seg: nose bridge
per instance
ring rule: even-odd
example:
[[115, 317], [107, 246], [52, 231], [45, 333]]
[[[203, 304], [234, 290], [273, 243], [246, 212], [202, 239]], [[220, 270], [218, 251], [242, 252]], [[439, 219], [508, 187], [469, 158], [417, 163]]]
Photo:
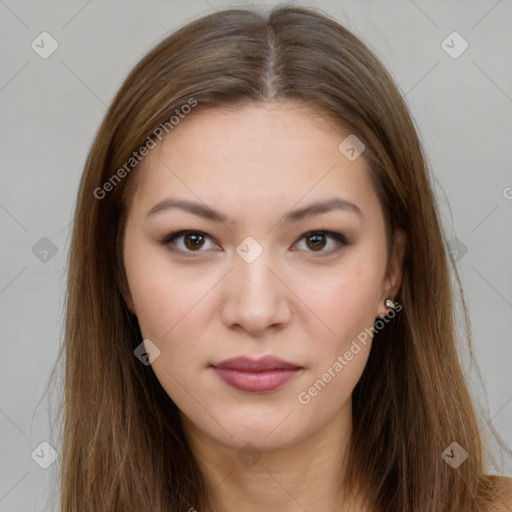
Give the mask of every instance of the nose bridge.
[[283, 291], [277, 289], [278, 281], [270, 269], [274, 267], [276, 263], [272, 259], [270, 250], [259, 249], [253, 245], [249, 241], [241, 244], [237, 249], [237, 253], [234, 263], [234, 274], [233, 278], [236, 282], [236, 287], [242, 295], [241, 299], [245, 298], [258, 301], [265, 300], [267, 304], [272, 301], [276, 293]]
[[287, 322], [289, 316], [288, 302], [286, 297], [287, 289], [274, 274], [279, 272], [270, 250], [266, 250], [260, 245], [256, 245], [253, 240], [246, 240], [240, 244], [233, 258], [233, 269], [230, 273], [230, 281], [225, 299], [224, 321], [230, 324], [237, 324], [249, 331], [262, 331], [271, 325]]

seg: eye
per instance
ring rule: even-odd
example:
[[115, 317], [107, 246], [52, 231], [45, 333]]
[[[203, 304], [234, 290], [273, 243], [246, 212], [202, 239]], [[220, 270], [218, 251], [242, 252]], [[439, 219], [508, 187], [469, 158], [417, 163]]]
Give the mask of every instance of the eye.
[[[314, 254], [315, 257], [322, 256], [326, 256], [338, 251], [342, 247], [348, 244], [346, 237], [340, 233], [323, 230], [318, 230], [316, 231], [311, 231], [303, 234], [299, 241], [305, 240], [306, 246], [309, 249], [313, 249], [307, 252], [320, 253], [318, 254]], [[331, 249], [323, 251], [326, 246], [328, 240], [331, 240]]]
[[[308, 252], [319, 253], [313, 255], [316, 257], [329, 255], [337, 251], [342, 247], [348, 244], [346, 237], [340, 233], [323, 230], [308, 231], [302, 235], [299, 241], [305, 240]], [[205, 245], [205, 240], [210, 239], [208, 235], [200, 231], [186, 230], [180, 231], [168, 234], [161, 242], [164, 245], [174, 245], [173, 250], [177, 249], [182, 252], [188, 253], [197, 252], [201, 252]], [[329, 250], [323, 250], [326, 246], [329, 239], [334, 247]], [[215, 249], [217, 244], [213, 244]], [[182, 243], [177, 243], [178, 240]]]
[[[168, 235], [162, 240], [162, 244], [167, 245], [172, 244], [176, 245], [178, 250], [185, 252], [202, 252], [198, 249], [204, 248], [205, 239], [210, 238], [206, 234], [200, 231], [183, 230], [181, 231], [172, 233]], [[183, 238], [181, 245], [174, 242]]]

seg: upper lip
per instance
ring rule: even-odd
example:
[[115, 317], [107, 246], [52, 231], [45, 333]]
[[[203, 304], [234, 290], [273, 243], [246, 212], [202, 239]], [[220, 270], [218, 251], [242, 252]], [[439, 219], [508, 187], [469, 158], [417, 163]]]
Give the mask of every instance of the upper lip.
[[257, 359], [249, 358], [251, 357], [242, 356], [231, 358], [223, 361], [217, 364], [211, 365], [217, 368], [223, 368], [250, 371], [261, 371], [277, 369], [300, 369], [302, 366], [289, 362], [285, 361], [275, 356], [269, 355]]

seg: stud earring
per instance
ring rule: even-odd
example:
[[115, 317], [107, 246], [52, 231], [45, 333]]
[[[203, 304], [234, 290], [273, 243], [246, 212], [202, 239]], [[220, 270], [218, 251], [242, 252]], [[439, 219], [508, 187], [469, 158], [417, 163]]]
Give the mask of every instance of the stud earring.
[[387, 298], [385, 302], [386, 307], [392, 309], [394, 308], [394, 302], [391, 298]]
[[[387, 298], [385, 301], [385, 306], [389, 309], [394, 309], [395, 303], [394, 305], [394, 301], [390, 298]], [[379, 315], [379, 318], [383, 318], [385, 317], [387, 313], [383, 313]]]

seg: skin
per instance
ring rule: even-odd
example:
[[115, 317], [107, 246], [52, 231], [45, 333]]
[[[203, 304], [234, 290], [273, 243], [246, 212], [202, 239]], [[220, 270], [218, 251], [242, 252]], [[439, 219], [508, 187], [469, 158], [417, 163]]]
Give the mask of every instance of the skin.
[[[130, 201], [123, 248], [130, 309], [137, 315], [143, 339], [149, 339], [161, 350], [151, 367], [165, 390], [179, 408], [185, 433], [210, 491], [208, 503], [195, 505], [198, 510], [247, 511], [275, 510], [288, 511], [366, 510], [343, 490], [344, 458], [352, 429], [351, 394], [365, 367], [371, 344], [371, 337], [347, 365], [306, 405], [298, 402], [298, 395], [311, 387], [379, 316], [386, 313], [385, 299], [397, 295], [402, 277], [405, 236], [400, 230], [387, 268], [384, 219], [378, 198], [371, 186], [364, 155], [351, 162], [337, 148], [345, 136], [321, 118], [293, 104], [272, 103], [248, 106], [237, 110], [203, 109], [185, 118], [144, 161], [144, 169]], [[265, 393], [252, 393], [235, 390], [218, 377], [210, 365], [238, 355], [257, 357], [271, 353], [304, 369], [279, 389]], [[362, 217], [345, 210], [334, 210], [286, 224], [280, 220], [288, 211], [334, 197], [341, 197], [361, 207]], [[228, 221], [219, 223], [173, 207], [147, 217], [147, 213], [155, 204], [169, 197], [197, 201], [228, 216]], [[257, 259], [249, 264], [235, 250], [248, 235], [264, 249]], [[303, 236], [305, 232], [322, 229], [344, 234], [350, 244], [343, 246], [329, 237], [313, 240]], [[206, 237], [187, 241], [183, 236], [166, 246], [161, 242], [167, 234], [187, 229], [206, 233]], [[242, 461], [248, 441], [255, 447], [257, 457], [246, 464]]]

